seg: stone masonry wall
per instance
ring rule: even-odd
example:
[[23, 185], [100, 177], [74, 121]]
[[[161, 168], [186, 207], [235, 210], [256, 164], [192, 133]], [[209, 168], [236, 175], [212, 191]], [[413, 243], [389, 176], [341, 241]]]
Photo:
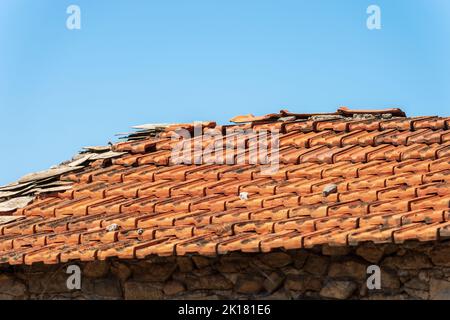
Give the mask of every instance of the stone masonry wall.
[[[376, 245], [369, 243], [349, 248], [324, 246], [308, 250], [280, 251], [262, 254], [234, 253], [217, 257], [192, 256], [188, 257], [151, 257], [145, 260], [115, 260], [53, 265], [14, 266], [4, 265], [0, 266], [0, 299], [246, 299], [250, 298], [263, 299], [450, 299], [450, 241], [436, 243], [424, 243], [412, 242], [401, 245]], [[82, 270], [81, 290], [67, 290], [66, 282], [70, 274], [66, 274], [67, 266], [77, 264]], [[379, 265], [381, 272], [381, 289], [368, 289], [366, 283], [368, 265]]]

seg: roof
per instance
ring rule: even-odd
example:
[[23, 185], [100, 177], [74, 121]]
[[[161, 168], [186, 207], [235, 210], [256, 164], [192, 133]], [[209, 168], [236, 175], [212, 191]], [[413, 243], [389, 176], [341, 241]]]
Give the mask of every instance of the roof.
[[[232, 251], [265, 252], [277, 249], [297, 249], [323, 245], [347, 246], [369, 241], [377, 243], [402, 243], [408, 240], [432, 241], [450, 236], [450, 119], [436, 116], [408, 117], [399, 109], [373, 110], [353, 110], [341, 108], [335, 113], [302, 114], [285, 111], [262, 116], [247, 115], [235, 117], [230, 125], [217, 125], [214, 121], [197, 124], [147, 125], [136, 127], [137, 131], [122, 137], [124, 141], [105, 147], [90, 147], [70, 161], [47, 171], [27, 176], [15, 183], [0, 188], [0, 258], [0, 263], [29, 264], [40, 262], [51, 264], [77, 260], [87, 261], [115, 257], [123, 259], [141, 259], [150, 255], [225, 254]], [[251, 145], [251, 132], [272, 132], [261, 146], [273, 146], [263, 157], [275, 160], [276, 170], [263, 172], [268, 164], [252, 160], [265, 151]], [[181, 142], [183, 147], [195, 145], [200, 148], [183, 155], [182, 160], [174, 158]], [[243, 130], [244, 147], [240, 150], [231, 130]], [[232, 150], [231, 160], [244, 159], [244, 164], [219, 160], [226, 150]], [[182, 132], [194, 133], [200, 127], [200, 136], [188, 138]], [[211, 152], [211, 142], [220, 147]]]

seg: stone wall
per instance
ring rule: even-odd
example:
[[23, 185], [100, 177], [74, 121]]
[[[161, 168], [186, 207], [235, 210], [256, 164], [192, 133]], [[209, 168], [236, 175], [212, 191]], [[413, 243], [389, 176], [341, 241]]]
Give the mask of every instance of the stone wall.
[[[263, 254], [253, 254], [235, 253], [218, 257], [191, 256], [187, 257], [151, 257], [145, 260], [116, 260], [54, 265], [14, 266], [4, 265], [0, 266], [0, 299], [224, 299], [245, 299], [249, 298], [268, 299], [450, 299], [450, 241], [437, 243], [424, 243], [412, 242], [401, 245], [375, 245], [370, 243], [348, 248], [326, 246], [309, 250], [279, 251]], [[81, 290], [68, 290], [66, 282], [70, 274], [66, 273], [67, 267], [74, 264], [79, 265], [82, 272]], [[379, 265], [381, 272], [381, 289], [368, 289], [366, 283], [368, 265]]]

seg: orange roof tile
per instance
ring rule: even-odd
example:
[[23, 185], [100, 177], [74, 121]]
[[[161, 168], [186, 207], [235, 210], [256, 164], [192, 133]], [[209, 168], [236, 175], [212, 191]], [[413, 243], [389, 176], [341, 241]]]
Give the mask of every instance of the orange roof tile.
[[[112, 257], [127, 258], [143, 258], [149, 255], [181, 255], [193, 253], [208, 255], [224, 254], [231, 251], [265, 252], [279, 248], [290, 249], [308, 248], [317, 245], [354, 245], [363, 241], [403, 243], [408, 240], [430, 241], [450, 236], [450, 118], [434, 117], [407, 118], [401, 109], [369, 110], [352, 110], [342, 107], [333, 113], [311, 114], [293, 113], [283, 110], [279, 113], [260, 116], [247, 115], [235, 117], [233, 126], [217, 126], [215, 122], [200, 123], [205, 140], [194, 138], [183, 140], [183, 145], [197, 147], [194, 153], [183, 155], [184, 163], [177, 163], [173, 152], [178, 144], [170, 138], [180, 130], [195, 131], [195, 124], [170, 125], [155, 132], [142, 130], [128, 136], [128, 140], [103, 148], [90, 148], [92, 154], [68, 167], [38, 174], [37, 178], [49, 191], [44, 191], [25, 207], [0, 213], [0, 263], [29, 264], [40, 262], [51, 264], [73, 260], [87, 261]], [[250, 146], [252, 134], [247, 132], [242, 136], [244, 149], [240, 150], [236, 132], [225, 134], [229, 128], [255, 131], [279, 130], [279, 168], [273, 172], [263, 173], [263, 165], [253, 161], [264, 151]], [[0, 200], [11, 201], [30, 190], [28, 180], [0, 188]], [[63, 183], [64, 188], [56, 190], [47, 181]], [[261, 145], [269, 146], [275, 138], [271, 137]], [[211, 150], [211, 143], [218, 143], [222, 148]], [[275, 155], [273, 149], [266, 157]], [[217, 131], [225, 136], [216, 136]]]

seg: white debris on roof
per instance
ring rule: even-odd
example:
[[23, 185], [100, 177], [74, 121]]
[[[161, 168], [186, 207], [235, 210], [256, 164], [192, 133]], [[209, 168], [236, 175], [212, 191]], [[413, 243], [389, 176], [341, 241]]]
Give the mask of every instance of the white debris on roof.
[[248, 200], [248, 192], [241, 192], [239, 195], [240, 199], [243, 200]]
[[109, 232], [115, 231], [119, 230], [120, 226], [118, 224], [114, 223], [106, 227], [106, 230]]
[[335, 184], [329, 184], [325, 186], [322, 192], [323, 196], [325, 196], [325, 197], [329, 195], [329, 194], [336, 193], [337, 191], [337, 185]]

